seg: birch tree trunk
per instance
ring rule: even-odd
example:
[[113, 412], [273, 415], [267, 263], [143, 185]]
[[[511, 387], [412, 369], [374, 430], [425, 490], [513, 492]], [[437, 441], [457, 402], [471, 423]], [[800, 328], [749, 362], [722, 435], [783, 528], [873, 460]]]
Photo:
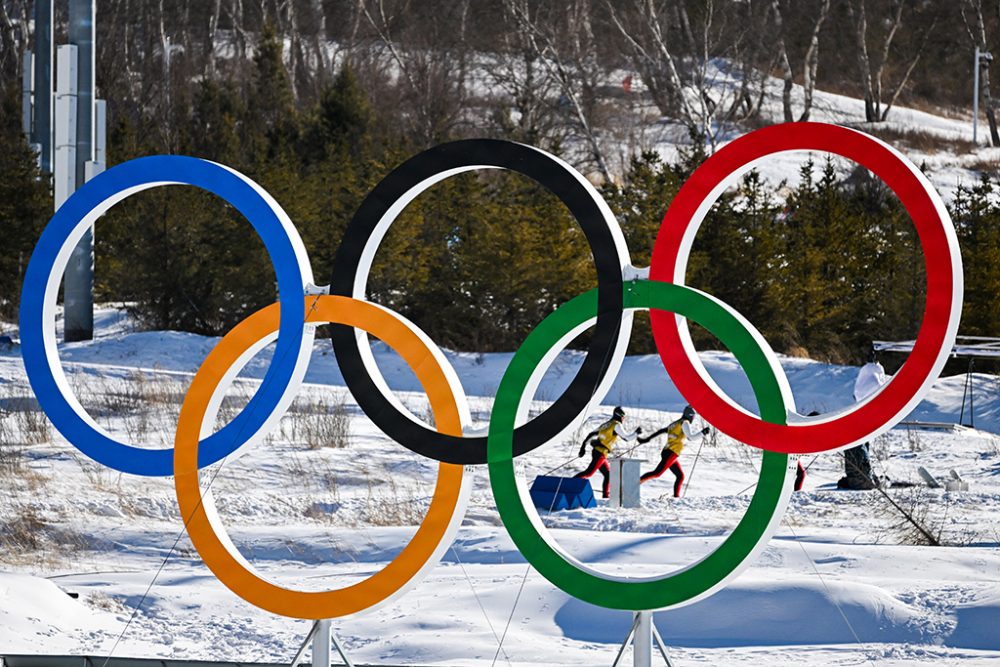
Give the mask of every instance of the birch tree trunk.
[[[966, 21], [966, 27], [974, 44], [979, 47], [980, 52], [987, 52], [987, 37], [982, 4], [982, 0], [964, 0], [963, 17]], [[984, 110], [988, 123], [992, 146], [1000, 146], [1000, 135], [998, 131], [995, 108], [991, 93], [989, 72], [990, 62], [982, 59], [977, 65], [980, 78], [980, 93], [982, 97]], [[966, 14], [966, 9], [972, 12], [973, 18], [971, 23]], [[1000, 2], [997, 7], [1000, 9]]]
[[803, 111], [799, 119], [800, 122], [808, 121], [810, 117], [816, 80], [818, 64], [819, 39], [821, 30], [830, 10], [830, 0], [823, 0], [811, 33], [809, 45], [804, 58], [804, 65], [803, 86], [804, 92]]

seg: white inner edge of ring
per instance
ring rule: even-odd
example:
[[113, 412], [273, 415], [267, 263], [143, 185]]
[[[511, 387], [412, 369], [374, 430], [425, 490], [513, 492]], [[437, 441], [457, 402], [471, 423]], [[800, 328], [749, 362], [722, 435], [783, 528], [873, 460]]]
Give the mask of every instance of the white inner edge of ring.
[[[430, 556], [405, 584], [376, 604], [344, 617], [348, 617], [377, 609], [396, 600], [410, 590], [437, 564], [452, 545], [466, 514], [473, 483], [474, 468], [465, 466], [457, 501], [441, 539]], [[200, 440], [211, 434], [221, 405], [227, 391], [240, 372], [253, 357], [277, 338], [279, 332], [272, 332], [249, 347], [227, 370], [217, 385], [207, 405], [200, 428]], [[205, 514], [218, 540], [236, 561], [240, 563], [245, 569], [274, 586], [284, 588], [281, 584], [257, 570], [243, 555], [232, 540], [219, 514], [209, 485], [201, 494]], [[268, 427], [259, 431], [259, 439], [263, 439], [276, 426], [291, 404], [301, 385], [305, 367], [289, 384], [293, 391], [287, 391], [267, 422]], [[446, 360], [439, 359], [456, 402], [463, 426], [469, 411], [468, 401], [454, 371]], [[423, 335], [415, 326], [386, 308], [378, 307], [389, 312], [418, 336]], [[311, 323], [306, 326], [309, 334], [310, 345], [306, 349], [310, 351], [316, 323]], [[222, 462], [230, 460], [232, 454]]]
[[[405, 208], [419, 195], [437, 183], [457, 174], [484, 169], [503, 169], [492, 165], [468, 165], [437, 173], [412, 187], [392, 204], [379, 221], [367, 241], [360, 259], [354, 281], [352, 297], [366, 301], [366, 287], [374, 257], [388, 230]], [[608, 369], [589, 402], [578, 418], [566, 426], [552, 439], [560, 439], [571, 433], [589, 412], [600, 403], [610, 390], [624, 360], [631, 333], [631, 312], [622, 315], [617, 343], [610, 356]], [[544, 155], [568, 173], [580, 183], [598, 206], [612, 235], [623, 275], [630, 266], [627, 244], [618, 222], [610, 208], [593, 185], [568, 163], [545, 151], [529, 146], [525, 146]], [[378, 367], [366, 331], [355, 330], [362, 362], [377, 388], [391, 405], [414, 422], [426, 426], [422, 419], [415, 415], [395, 396]], [[418, 328], [414, 328], [438, 359], [443, 359], [444, 355], [438, 346]], [[488, 426], [465, 430], [465, 435], [486, 436]], [[443, 364], [450, 383], [453, 379], [461, 384], [451, 364]], [[519, 417], [517, 427], [528, 421], [526, 414]]]
[[[50, 271], [43, 294], [42, 323], [42, 340], [45, 357], [54, 381], [70, 408], [91, 428], [108, 439], [126, 446], [134, 446], [116, 439], [93, 419], [79, 401], [66, 376], [59, 357], [55, 323], [59, 287], [73, 251], [87, 230], [94, 226], [97, 220], [116, 204], [139, 192], [167, 185], [191, 185], [180, 181], [165, 180], [145, 183], [118, 192], [102, 201], [77, 222], [62, 244]], [[312, 270], [306, 249], [296, 228], [287, 214], [270, 194], [254, 181], [230, 167], [204, 160], [235, 175], [258, 194], [272, 210], [293, 250], [299, 272], [303, 279], [303, 287], [313, 282]], [[284, 391], [280, 403], [289, 404], [305, 374], [312, 349], [314, 329], [307, 327], [300, 343], [292, 379]], [[244, 447], [258, 443], [280, 418], [281, 412], [276, 409], [255, 433], [248, 435]]]
[[[691, 564], [666, 574], [643, 577], [633, 577], [603, 572], [581, 561], [563, 548], [555, 539], [544, 524], [530, 496], [529, 488], [520, 474], [514, 474], [521, 503], [535, 530], [549, 546], [568, 562], [589, 574], [609, 581], [627, 583], [639, 583], [657, 581], [672, 577], [695, 566], [710, 556], [714, 550]], [[766, 527], [751, 550], [740, 564], [715, 585], [696, 596], [670, 607], [674, 608], [690, 604], [709, 596], [718, 591], [745, 569], [765, 547], [777, 529], [786, 509], [792, 493], [798, 457], [788, 454], [788, 462], [779, 501]], [[597, 319], [593, 317], [581, 323], [565, 334], [550, 348], [532, 373], [519, 400], [517, 414], [520, 421], [525, 418], [538, 383], [560, 352], [581, 333], [593, 325]], [[770, 359], [780, 387], [788, 384], [773, 352], [756, 329], [729, 306], [712, 298], [739, 320], [762, 346], [765, 356]], [[629, 315], [646, 308], [632, 308], [625, 311]], [[669, 378], [664, 376], [664, 382], [669, 382]]]

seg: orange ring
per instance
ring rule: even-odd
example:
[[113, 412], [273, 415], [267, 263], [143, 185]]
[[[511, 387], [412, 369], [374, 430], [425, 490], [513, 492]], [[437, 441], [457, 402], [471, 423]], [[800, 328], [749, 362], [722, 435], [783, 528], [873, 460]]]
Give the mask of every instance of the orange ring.
[[[224, 585], [249, 603], [280, 615], [305, 619], [338, 618], [385, 603], [415, 584], [422, 572], [436, 564], [448, 546], [463, 517], [469, 490], [461, 465], [440, 463], [438, 479], [427, 514], [407, 547], [383, 569], [360, 582], [344, 588], [318, 592], [289, 590], [261, 578], [235, 549], [217, 517], [210, 495], [203, 497], [198, 479], [198, 448], [200, 432], [213, 396], [227, 373], [255, 344], [278, 331], [279, 303], [254, 313], [229, 332], [213, 349], [195, 375], [182, 406], [177, 427], [174, 450], [175, 487], [186, 530], [206, 565]], [[330, 322], [352, 326], [373, 334], [395, 350], [413, 370], [427, 395], [438, 431], [452, 436], [462, 436], [459, 404], [445, 371], [431, 351], [402, 318], [378, 306], [345, 296], [307, 297], [307, 322]]]

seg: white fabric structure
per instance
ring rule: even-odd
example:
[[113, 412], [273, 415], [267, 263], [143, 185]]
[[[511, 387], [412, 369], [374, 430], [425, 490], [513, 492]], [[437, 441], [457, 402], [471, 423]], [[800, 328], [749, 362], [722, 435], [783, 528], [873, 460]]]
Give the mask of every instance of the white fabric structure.
[[880, 388], [890, 380], [886, 375], [883, 366], [878, 362], [869, 362], [860, 368], [855, 382], [854, 391], [854, 398], [856, 402], [862, 401], [872, 395]]

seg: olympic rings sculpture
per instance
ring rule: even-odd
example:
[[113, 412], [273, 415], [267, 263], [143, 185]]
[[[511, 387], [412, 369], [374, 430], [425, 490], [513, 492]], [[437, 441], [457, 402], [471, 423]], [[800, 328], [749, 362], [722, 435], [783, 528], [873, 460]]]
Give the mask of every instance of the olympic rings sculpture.
[[[501, 520], [526, 559], [556, 587], [600, 607], [634, 610], [664, 609], [688, 604], [714, 593], [745, 568], [775, 532], [790, 496], [797, 455], [844, 449], [891, 429], [923, 398], [942, 369], [955, 340], [962, 304], [962, 265], [955, 230], [943, 202], [924, 175], [894, 148], [857, 130], [818, 123], [792, 123], [756, 130], [723, 147], [694, 172], [670, 205], [659, 231], [648, 272], [633, 266], [618, 222], [595, 188], [569, 164], [537, 148], [499, 140], [466, 140], [436, 146], [402, 163], [371, 191], [347, 227], [327, 294], [315, 286], [306, 250], [291, 220], [272, 197], [252, 180], [220, 164], [182, 156], [146, 157], [123, 163], [90, 180], [66, 201], [46, 227], [26, 268], [20, 319], [24, 367], [41, 406], [62, 436], [91, 458], [122, 472], [151, 476], [172, 475], [185, 527], [207, 566], [232, 591], [258, 607], [285, 616], [318, 620], [355, 614], [395, 600], [441, 559], [463, 519], [469, 495], [467, 465], [486, 464]], [[797, 415], [791, 389], [773, 351], [752, 324], [720, 300], [684, 285], [687, 261], [697, 231], [716, 198], [760, 161], [776, 153], [799, 150], [825, 151], [853, 160], [882, 178], [902, 202], [916, 227], [926, 263], [927, 302], [913, 352], [893, 379], [871, 398], [838, 413], [811, 418]], [[71, 390], [58, 359], [54, 318], [59, 284], [75, 244], [100, 215], [130, 194], [169, 183], [193, 185], [214, 193], [238, 209], [260, 234], [277, 272], [279, 302], [250, 316], [222, 338], [198, 370], [183, 401], [173, 449], [154, 449], [116, 440], [89, 417]], [[572, 431], [605, 396], [623, 362], [635, 309], [650, 309], [656, 345], [668, 374], [687, 401], [710, 423], [728, 436], [764, 451], [759, 481], [745, 516], [715, 551], [680, 571], [648, 578], [611, 576], [581, 563], [559, 547], [545, 529], [512, 465], [515, 458]], [[208, 491], [199, 486], [199, 470], [264, 437], [288, 408], [304, 377], [313, 343], [314, 323], [331, 322], [333, 349], [348, 387], [365, 414], [392, 440], [439, 463], [439, 475], [427, 515], [409, 544], [383, 569], [350, 587], [322, 592], [286, 590], [257, 573], [228, 538]], [[381, 240], [404, 207], [428, 187], [457, 173], [486, 168], [514, 170], [544, 185], [566, 205], [583, 230], [594, 256], [599, 287], [564, 303], [539, 324], [515, 354], [501, 380], [487, 432], [472, 432], [469, 408], [459, 378], [439, 348], [410, 321], [365, 299], [367, 277]], [[695, 352], [687, 326], [689, 318], [705, 327], [728, 347], [747, 374], [758, 404], [759, 416], [738, 405], [713, 382]], [[395, 399], [375, 363], [367, 337], [371, 333], [396, 350], [417, 376], [428, 398], [436, 426], [433, 430]], [[571, 340], [588, 327], [594, 327], [584, 362], [566, 390], [542, 413], [528, 420], [527, 406], [547, 368]], [[243, 411], [216, 433], [211, 430], [227, 386], [254, 355], [276, 338], [275, 352], [261, 385]]]

